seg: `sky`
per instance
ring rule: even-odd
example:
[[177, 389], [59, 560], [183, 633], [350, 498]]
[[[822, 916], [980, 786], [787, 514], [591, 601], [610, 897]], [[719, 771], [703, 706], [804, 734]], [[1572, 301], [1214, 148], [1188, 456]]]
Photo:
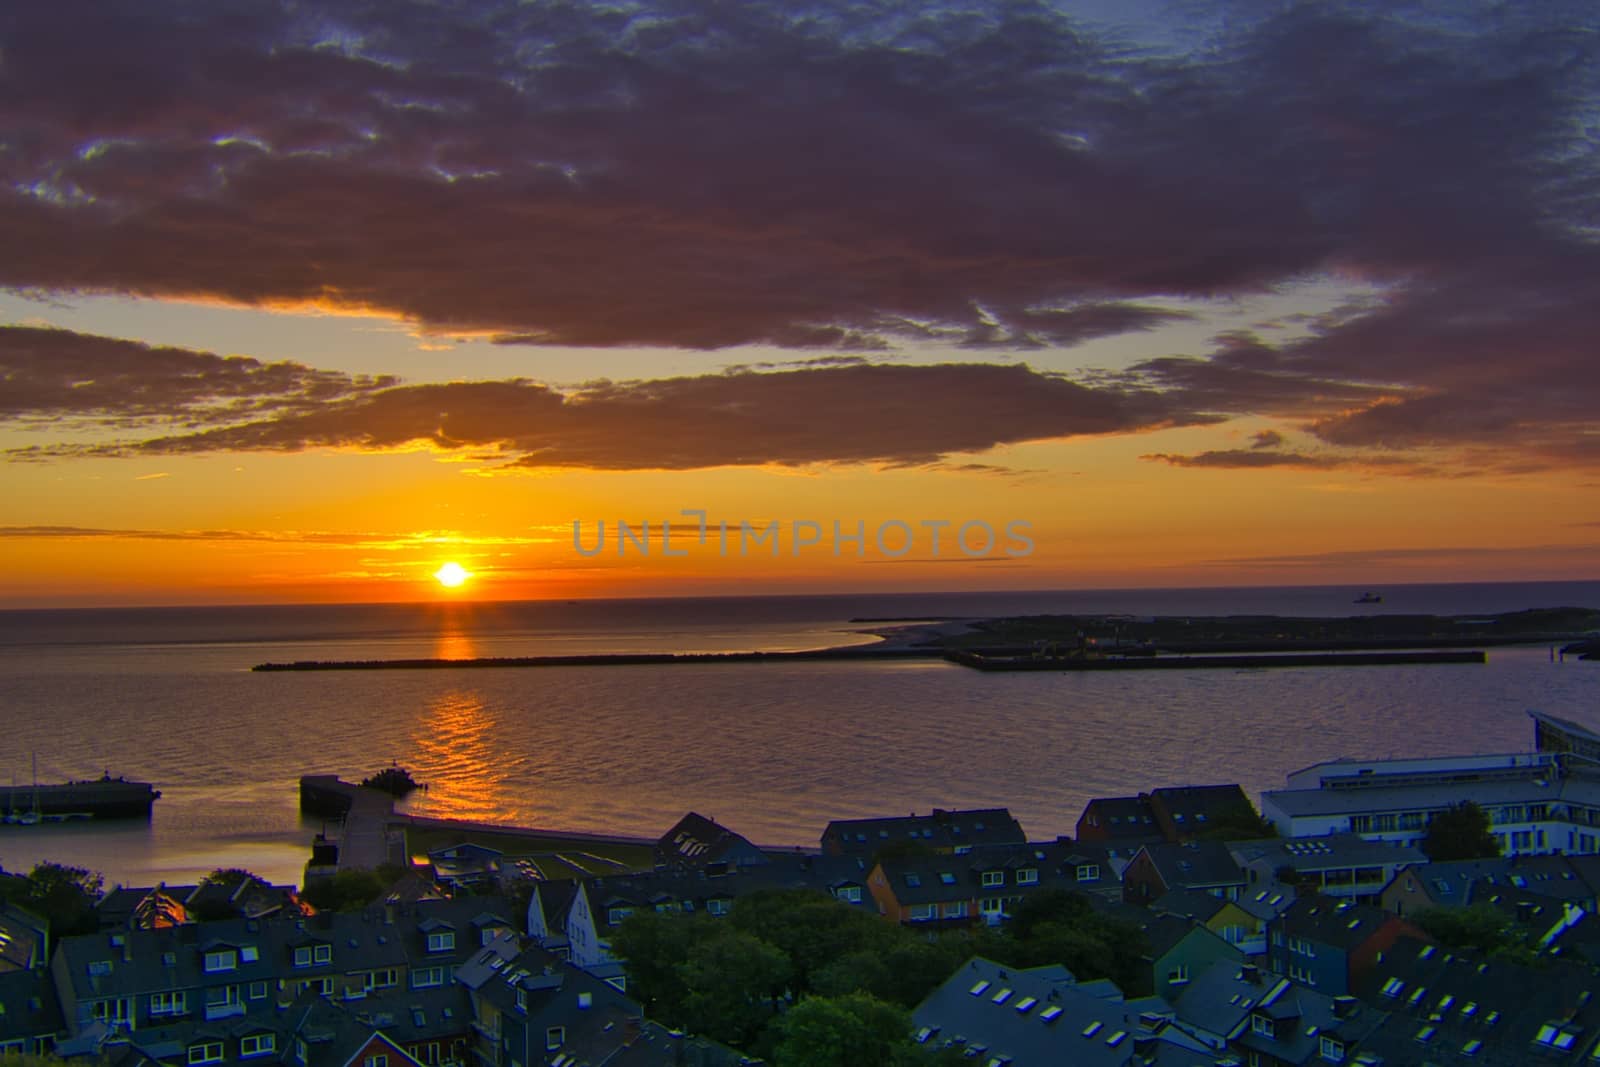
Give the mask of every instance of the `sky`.
[[[1568, 579], [1600, 578], [1600, 156], [1600, 20], [1586, 2], [905, 2], [349, 0], [61, 0], [0, 10], [0, 607], [833, 592]], [[473, 574], [453, 591], [431, 577], [447, 561]]]

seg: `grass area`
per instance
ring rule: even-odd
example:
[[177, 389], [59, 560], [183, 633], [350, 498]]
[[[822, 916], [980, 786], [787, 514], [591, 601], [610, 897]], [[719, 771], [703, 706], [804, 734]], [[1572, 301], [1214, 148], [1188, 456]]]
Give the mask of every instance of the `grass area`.
[[417, 856], [452, 845], [472, 843], [495, 849], [510, 856], [533, 858], [546, 878], [569, 878], [589, 874], [606, 874], [626, 870], [650, 869], [653, 864], [652, 846], [610, 843], [600, 840], [464, 828], [407, 826], [406, 831], [407, 856]]

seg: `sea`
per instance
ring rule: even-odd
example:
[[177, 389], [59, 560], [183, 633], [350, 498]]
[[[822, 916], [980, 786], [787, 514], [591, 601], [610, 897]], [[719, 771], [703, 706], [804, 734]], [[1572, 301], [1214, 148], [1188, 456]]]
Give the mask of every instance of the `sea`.
[[1330, 758], [1524, 752], [1533, 746], [1532, 708], [1600, 727], [1600, 662], [1554, 661], [1548, 646], [1491, 649], [1488, 664], [1098, 673], [981, 673], [939, 661], [799, 661], [471, 670], [251, 673], [252, 665], [271, 661], [809, 649], [879, 641], [869, 630], [920, 620], [1053, 613], [1345, 616], [1366, 613], [1482, 614], [1539, 607], [1600, 607], [1600, 582], [1386, 586], [1381, 604], [1354, 604], [1359, 588], [1309, 587], [811, 596], [464, 604], [220, 607], [0, 612], [0, 781], [56, 781], [112, 774], [152, 782], [163, 792], [150, 820], [0, 826], [0, 869], [23, 872], [44, 859], [102, 871], [108, 886], [190, 882], [219, 866], [244, 866], [275, 882], [298, 883], [320, 822], [299, 815], [297, 779], [308, 772], [359, 778], [397, 762], [430, 787], [405, 805], [415, 813], [542, 828], [657, 836], [688, 810], [710, 816], [761, 844], [814, 846], [828, 820], [968, 807], [1008, 806], [1036, 840], [1070, 834], [1087, 799], [1172, 785], [1238, 782], [1254, 797], [1295, 769]]

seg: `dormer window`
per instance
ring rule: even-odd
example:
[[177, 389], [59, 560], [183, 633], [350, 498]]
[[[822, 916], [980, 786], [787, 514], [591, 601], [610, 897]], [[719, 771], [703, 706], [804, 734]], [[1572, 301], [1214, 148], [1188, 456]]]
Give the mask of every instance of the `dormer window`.
[[1039, 871], [1035, 868], [1024, 868], [1017, 871], [1016, 878], [1017, 885], [1028, 885], [1037, 884], [1039, 879]]
[[1076, 880], [1081, 882], [1086, 881], [1094, 881], [1100, 879], [1100, 869], [1098, 864], [1081, 864], [1076, 866], [1075, 875]]
[[1251, 1019], [1252, 1033], [1271, 1038], [1275, 1036], [1275, 1030], [1274, 1021], [1268, 1016], [1261, 1014], [1252, 1014]]
[[325, 944], [314, 945], [313, 954], [314, 961], [319, 964], [331, 962], [332, 946]]
[[[455, 946], [455, 935], [453, 931], [437, 931], [427, 934], [427, 952], [435, 952], [452, 951]], [[614, 912], [622, 909], [613, 909]]]
[[992, 887], [1004, 885], [1004, 871], [995, 871], [983, 871], [981, 877], [981, 885], [984, 887]]
[[1345, 1047], [1340, 1041], [1324, 1036], [1320, 1040], [1320, 1056], [1324, 1061], [1332, 1063], [1342, 1063], [1345, 1058]]

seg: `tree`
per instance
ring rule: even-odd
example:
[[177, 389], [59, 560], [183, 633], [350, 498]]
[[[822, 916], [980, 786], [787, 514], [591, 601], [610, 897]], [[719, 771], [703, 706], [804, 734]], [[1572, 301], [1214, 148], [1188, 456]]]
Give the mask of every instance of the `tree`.
[[773, 1067], [854, 1067], [865, 1064], [909, 1065], [915, 1062], [920, 1050], [910, 1039], [910, 1019], [906, 1011], [863, 993], [853, 993], [838, 998], [818, 997], [805, 998], [774, 1024], [777, 1038], [772, 1054]]
[[1081, 981], [1108, 977], [1130, 996], [1149, 993], [1148, 941], [1138, 926], [1099, 914], [1084, 894], [1063, 890], [1047, 890], [1028, 897], [1019, 905], [993, 957], [1020, 968], [1062, 963]]
[[730, 924], [713, 920], [707, 925], [708, 935], [694, 942], [678, 971], [687, 991], [681, 1012], [686, 1027], [739, 1049], [753, 1049], [761, 1031], [774, 1016], [794, 974], [788, 956], [773, 945], [733, 928]]
[[1498, 857], [1501, 853], [1500, 844], [1491, 831], [1489, 815], [1475, 802], [1469, 800], [1453, 806], [1434, 816], [1420, 845], [1422, 851], [1434, 862]]
[[1413, 921], [1445, 948], [1476, 952], [1489, 957], [1513, 960], [1524, 964], [1536, 962], [1537, 953], [1527, 932], [1516, 925], [1506, 914], [1489, 904], [1477, 904], [1464, 907], [1437, 907], [1418, 913]]
[[787, 954], [794, 972], [794, 991], [798, 995], [811, 991], [812, 974], [841, 957], [856, 951], [886, 949], [900, 931], [870, 913], [849, 906], [818, 890], [772, 890], [753, 893], [736, 899], [729, 918], [735, 927], [775, 946]]
[[681, 1022], [685, 1003], [690, 993], [681, 966], [690, 955], [691, 948], [711, 934], [710, 924], [721, 921], [704, 915], [685, 916], [681, 914], [647, 911], [629, 915], [612, 937], [612, 949], [617, 956], [626, 961], [629, 993], [643, 1004], [647, 1016], [675, 1024]]
[[301, 892], [300, 897], [319, 911], [357, 912], [380, 899], [390, 886], [409, 872], [408, 868], [388, 865], [373, 869], [341, 869], [330, 878], [308, 883]]
[[95, 909], [104, 895], [104, 879], [99, 873], [80, 868], [45, 862], [36, 865], [29, 874], [20, 878], [5, 879], [2, 891], [10, 899], [34, 912], [48, 921], [52, 938], [95, 932], [99, 928]]

